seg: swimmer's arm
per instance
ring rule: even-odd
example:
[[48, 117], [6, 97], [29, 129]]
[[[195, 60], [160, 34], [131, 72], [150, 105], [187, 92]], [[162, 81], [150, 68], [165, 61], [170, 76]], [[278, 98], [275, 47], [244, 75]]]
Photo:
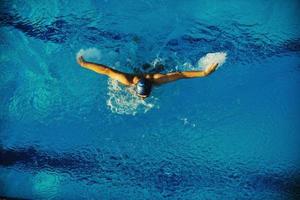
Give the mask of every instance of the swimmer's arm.
[[162, 84], [174, 81], [181, 79], [195, 78], [199, 77], [203, 77], [207, 76], [215, 71], [218, 65], [217, 63], [215, 64], [213, 64], [206, 69], [207, 70], [195, 71], [189, 71], [177, 72], [173, 72], [165, 74], [154, 74], [150, 77], [155, 84]]
[[78, 64], [83, 67], [93, 71], [100, 74], [106, 75], [111, 78], [118, 81], [123, 84], [128, 86], [133, 85], [133, 84], [135, 77], [135, 76], [115, 70], [105, 65], [96, 63], [90, 62], [85, 61], [83, 57], [81, 55], [77, 60]]
[[108, 66], [101, 64], [94, 63], [85, 61], [83, 57], [81, 55], [77, 60], [78, 64], [83, 67], [91, 70], [97, 73], [107, 75], [109, 74], [110, 68]]

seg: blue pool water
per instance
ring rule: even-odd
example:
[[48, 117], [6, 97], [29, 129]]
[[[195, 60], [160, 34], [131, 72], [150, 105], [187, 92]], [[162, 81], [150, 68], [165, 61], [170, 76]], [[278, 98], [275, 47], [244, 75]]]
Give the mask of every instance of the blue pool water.
[[[29, 199], [182, 199], [190, 200], [203, 199], [300, 199], [300, 134], [300, 102], [299, 98], [300, 74], [300, 24], [299, 17], [300, 3], [296, 0], [239, 1], [197, 0], [181, 1], [161, 0], [45, 1], [29, 1], [1, 1], [0, 78], [0, 196]], [[145, 71], [155, 70], [164, 73], [179, 70], [194, 70], [199, 58], [210, 52], [226, 52], [228, 57], [226, 63], [210, 76], [202, 79], [192, 79], [171, 83], [154, 89], [152, 97], [143, 102], [137, 100], [123, 87], [100, 75], [79, 67], [75, 58], [78, 51], [93, 48], [98, 54], [98, 61], [122, 71], [131, 72], [140, 72], [144, 63], [162, 63], [166, 67], [162, 69], [152, 68]]]

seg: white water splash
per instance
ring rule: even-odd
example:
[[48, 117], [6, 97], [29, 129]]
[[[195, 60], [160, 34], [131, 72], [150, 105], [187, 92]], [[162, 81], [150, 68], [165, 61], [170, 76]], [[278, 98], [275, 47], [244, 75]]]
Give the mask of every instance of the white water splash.
[[159, 57], [155, 58], [151, 63], [151, 65], [155, 67], [156, 66], [162, 64], [164, 65], [165, 63], [163, 59]]
[[[154, 98], [153, 96], [147, 98], [146, 101], [135, 95], [134, 87], [127, 87], [120, 85], [116, 80], [108, 79], [108, 93], [107, 105], [113, 113], [132, 115], [139, 113], [146, 112], [155, 107], [160, 108], [157, 104], [158, 98]], [[215, 53], [209, 53], [198, 60], [198, 66], [193, 66], [191, 63], [187, 62], [177, 65], [185, 68], [182, 70], [195, 70], [204, 69], [214, 63], [219, 63], [218, 67], [224, 64], [226, 60], [227, 53], [223, 52], [217, 52]], [[87, 49], [82, 49], [77, 53], [76, 57], [83, 56], [87, 59], [101, 60], [101, 52], [96, 48], [89, 48]], [[153, 66], [160, 64], [164, 64], [164, 59], [160, 58], [156, 58], [151, 64]], [[175, 66], [177, 72], [179, 70], [177, 66]]]
[[214, 53], [209, 53], [204, 56], [203, 57], [199, 59], [198, 63], [198, 67], [201, 69], [205, 69], [211, 65], [211, 64], [218, 63], [218, 68], [225, 63], [225, 62], [227, 58], [227, 53], [225, 52], [218, 52]]
[[157, 99], [157, 98], [152, 97], [148, 97], [146, 101], [142, 99], [135, 95], [134, 87], [124, 87], [120, 85], [117, 81], [110, 79], [108, 79], [108, 96], [107, 105], [113, 113], [132, 115], [142, 112], [146, 113], [148, 111], [153, 108], [156, 103]]
[[195, 123], [191, 123], [189, 119], [185, 117], [183, 118], [179, 118], [179, 120], [183, 122], [184, 125], [188, 125], [192, 127], [196, 127], [196, 124]]
[[77, 52], [76, 56], [77, 60], [80, 56], [82, 56], [86, 59], [92, 59], [96, 61], [99, 61], [101, 58], [101, 51], [96, 48], [92, 47], [94, 48], [82, 49], [81, 49]]

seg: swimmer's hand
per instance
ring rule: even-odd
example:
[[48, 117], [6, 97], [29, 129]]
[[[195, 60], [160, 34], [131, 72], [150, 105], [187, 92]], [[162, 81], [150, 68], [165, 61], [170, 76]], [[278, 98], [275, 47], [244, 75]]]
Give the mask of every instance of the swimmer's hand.
[[213, 63], [215, 64], [212, 64], [207, 68], [204, 70], [205, 74], [208, 75], [212, 73], [217, 69], [218, 63]]
[[78, 64], [82, 66], [86, 61], [84, 60], [83, 56], [81, 56], [77, 58], [77, 60]]

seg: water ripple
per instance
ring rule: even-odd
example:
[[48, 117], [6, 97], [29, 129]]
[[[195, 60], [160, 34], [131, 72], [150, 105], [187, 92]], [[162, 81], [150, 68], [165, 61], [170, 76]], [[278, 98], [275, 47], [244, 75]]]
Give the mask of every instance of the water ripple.
[[[229, 57], [231, 62], [249, 63], [259, 61], [265, 58], [282, 54], [292, 51], [299, 52], [299, 38], [292, 38], [283, 40], [280, 36], [272, 35], [268, 33], [258, 32], [259, 24], [242, 24], [236, 21], [232, 21], [229, 25], [223, 26], [221, 25], [217, 26], [200, 22], [194, 19], [184, 18], [182, 24], [187, 31], [165, 38], [166, 32], [157, 33], [155, 37], [157, 47], [153, 49], [149, 39], [134, 33], [121, 32], [117, 30], [118, 26], [113, 24], [109, 17], [104, 21], [94, 17], [95, 13], [90, 12], [90, 16], [81, 17], [71, 14], [64, 16], [55, 17], [53, 21], [47, 24], [41, 19], [34, 21], [28, 18], [25, 18], [16, 13], [0, 13], [1, 26], [13, 27], [29, 36], [47, 42], [60, 43], [73, 43], [78, 40], [86, 44], [93, 44], [97, 43], [109, 48], [123, 48], [120, 52], [126, 52], [127, 47], [126, 43], [136, 43], [139, 47], [144, 46], [143, 53], [153, 57], [158, 54], [171, 62], [169, 63], [174, 63], [174, 53], [177, 55], [176, 60], [180, 59], [182, 63], [187, 57], [193, 57], [192, 61], [200, 57], [199, 56], [208, 52], [225, 51], [229, 52]], [[105, 28], [107, 24], [111, 24], [111, 30]], [[159, 52], [151, 52], [157, 50], [159, 45]], [[136, 53], [140, 54], [138, 50]]]
[[166, 160], [155, 161], [146, 156], [138, 158], [131, 158], [128, 154], [116, 155], [100, 149], [94, 149], [86, 148], [74, 153], [66, 153], [45, 152], [35, 147], [21, 148], [3, 148], [1, 145], [0, 154], [0, 162], [1, 166], [6, 167], [13, 166], [21, 168], [23, 170], [38, 170], [56, 171], [56, 173], [68, 173], [74, 178], [80, 181], [86, 182], [87, 185], [104, 184], [103, 181], [108, 183], [112, 182], [117, 184], [122, 182], [127, 185], [154, 190], [160, 193], [165, 197], [170, 196], [174, 197], [184, 191], [191, 190], [201, 190], [201, 188], [210, 188], [212, 189], [231, 185], [231, 187], [238, 188], [246, 193], [281, 191], [287, 194], [292, 194], [294, 189], [298, 187], [299, 183], [297, 179], [293, 179], [293, 174], [289, 175], [278, 172], [271, 172], [265, 169], [260, 169], [260, 171], [250, 170], [243, 164], [238, 167], [233, 169], [230, 167], [214, 164], [210, 167], [211, 162], [204, 165], [195, 163], [193, 164], [183, 158], [177, 156], [177, 158], [171, 157]]

